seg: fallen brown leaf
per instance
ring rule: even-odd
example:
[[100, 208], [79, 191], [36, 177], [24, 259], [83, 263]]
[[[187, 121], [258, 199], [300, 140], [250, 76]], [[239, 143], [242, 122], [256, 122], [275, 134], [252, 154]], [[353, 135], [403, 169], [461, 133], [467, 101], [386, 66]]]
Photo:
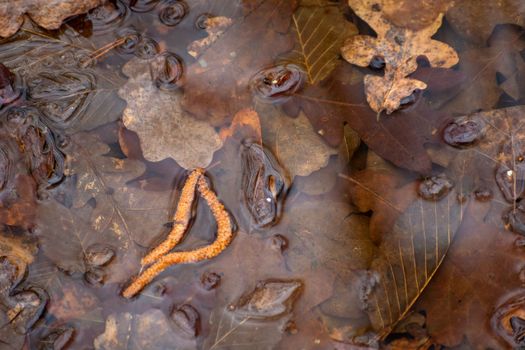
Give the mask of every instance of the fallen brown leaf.
[[285, 108], [288, 114], [295, 116], [302, 110], [308, 118], [313, 126], [315, 131], [325, 139], [331, 146], [338, 146], [343, 138], [343, 130], [345, 123], [358, 133], [361, 139], [365, 143], [377, 154], [400, 167], [423, 173], [428, 173], [431, 167], [431, 162], [423, 145], [434, 138], [435, 126], [445, 117], [441, 113], [433, 111], [428, 107], [421, 96], [414, 105], [396, 112], [390, 117], [377, 120], [377, 115], [364, 103], [365, 98], [362, 84], [354, 84], [351, 77], [354, 68], [349, 65], [339, 65], [321, 86], [307, 86], [303, 92], [295, 94], [292, 100], [285, 104]]
[[195, 339], [188, 339], [173, 326], [171, 320], [160, 310], [152, 309], [139, 314], [123, 313], [110, 315], [106, 320], [105, 331], [95, 338], [93, 345], [95, 349], [100, 350], [110, 349], [119, 350], [138, 350], [142, 349], [161, 350], [170, 348], [173, 349], [185, 349], [183, 350], [197, 349], [197, 345]]
[[325, 79], [340, 61], [339, 58], [340, 48], [344, 40], [353, 35], [358, 33], [356, 26], [352, 23], [346, 20], [339, 6], [335, 3], [326, 2], [321, 5], [300, 6], [294, 13], [292, 17], [292, 28], [295, 35], [295, 45], [292, 51], [282, 56], [278, 61], [284, 64], [293, 64], [301, 68], [305, 74], [309, 84], [315, 84]]
[[58, 29], [62, 23], [62, 21], [68, 17], [84, 13], [91, 9], [104, 3], [105, 0], [85, 0], [81, 1], [71, 0], [18, 0], [0, 5], [0, 37], [6, 37], [15, 34], [24, 21], [24, 15], [27, 13], [31, 18], [35, 22], [46, 29]]
[[484, 45], [490, 36], [495, 26], [499, 24], [509, 23], [523, 26], [525, 23], [525, 4], [520, 0], [485, 1], [482, 5], [476, 0], [455, 0], [453, 5], [448, 11], [446, 15], [447, 19], [458, 35], [466, 38], [479, 45]]
[[383, 1], [367, 0], [350, 0], [349, 4], [356, 13], [360, 17], [372, 27], [377, 34], [377, 38], [359, 35], [349, 38], [341, 50], [344, 58], [349, 62], [358, 66], [368, 67], [375, 58], [384, 61], [385, 72], [383, 77], [368, 75], [364, 78], [367, 100], [373, 110], [379, 114], [384, 111], [389, 114], [398, 109], [405, 99], [417, 90], [425, 90], [427, 86], [424, 82], [406, 77], [417, 70], [417, 56], [425, 56], [432, 67], [440, 67], [449, 68], [458, 63], [458, 56], [454, 49], [447, 44], [431, 39], [441, 25], [443, 13], [439, 13], [429, 25], [419, 30], [398, 27], [389, 22], [383, 15]]
[[162, 54], [154, 58], [146, 60], [136, 58], [128, 62], [123, 69], [125, 74], [129, 76], [129, 80], [119, 91], [120, 96], [128, 102], [123, 114], [123, 122], [126, 128], [138, 134], [144, 158], [150, 161], [159, 161], [171, 157], [182, 167], [188, 169], [199, 167], [206, 167], [210, 164], [214, 152], [222, 146], [222, 142], [213, 127], [205, 122], [197, 120], [183, 111], [180, 105], [181, 95], [180, 91], [164, 91], [155, 85], [155, 77], [151, 77], [151, 72], [157, 72], [157, 67], [162, 64], [165, 58]]
[[330, 156], [337, 154], [337, 150], [326, 145], [303, 113], [292, 119], [285, 115], [278, 107], [270, 106], [258, 109], [261, 114], [262, 124], [265, 130], [265, 141], [274, 152], [281, 165], [288, 171], [292, 179], [296, 176], [307, 176], [316, 171], [324, 167], [328, 164]]
[[459, 345], [465, 337], [472, 348], [490, 347], [496, 349], [510, 347], [510, 343], [506, 345], [490, 326], [490, 320], [499, 300], [507, 295], [523, 288], [518, 276], [519, 269], [524, 263], [523, 252], [514, 245], [516, 236], [484, 221], [489, 209], [488, 203], [472, 202], [465, 214], [464, 220], [444, 263], [426, 292], [414, 307], [418, 310], [425, 310], [427, 315], [427, 330], [436, 342], [451, 347]]

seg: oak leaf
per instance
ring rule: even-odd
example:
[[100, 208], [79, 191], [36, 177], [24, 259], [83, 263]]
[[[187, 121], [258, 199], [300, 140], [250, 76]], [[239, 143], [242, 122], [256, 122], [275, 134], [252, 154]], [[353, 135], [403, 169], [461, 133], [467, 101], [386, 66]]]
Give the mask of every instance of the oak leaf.
[[385, 69], [384, 76], [367, 75], [364, 79], [367, 100], [373, 110], [379, 114], [384, 111], [389, 114], [398, 109], [407, 97], [417, 90], [424, 90], [427, 86], [424, 82], [407, 77], [416, 71], [418, 65], [417, 60], [418, 56], [425, 56], [432, 67], [440, 67], [449, 68], [458, 63], [458, 56], [453, 48], [444, 43], [431, 39], [441, 25], [443, 13], [439, 13], [433, 22], [420, 30], [413, 30], [395, 26], [384, 17], [382, 3], [374, 0], [350, 0], [349, 4], [356, 13], [360, 17], [372, 27], [377, 34], [377, 38], [359, 35], [348, 39], [342, 49], [343, 57], [349, 62], [358, 66], [368, 67], [374, 58], [379, 58], [384, 61]]
[[83, 1], [69, 0], [18, 0], [0, 5], [0, 37], [6, 37], [12, 35], [17, 31], [24, 21], [24, 14], [28, 14], [34, 22], [46, 29], [58, 29], [64, 20], [68, 17], [84, 13], [91, 9], [104, 3], [104, 0], [87, 0]]
[[349, 65], [339, 65], [321, 86], [308, 86], [301, 92], [294, 95], [292, 100], [288, 101], [284, 106], [287, 114], [295, 116], [302, 110], [310, 121], [316, 132], [324, 138], [330, 146], [338, 146], [343, 138], [343, 129], [345, 124], [349, 125], [372, 150], [382, 157], [400, 167], [423, 173], [428, 173], [431, 167], [430, 159], [424, 146], [434, 138], [433, 132], [446, 116], [429, 108], [422, 97], [417, 100], [414, 105], [395, 112], [396, 118], [385, 118], [379, 121], [376, 114], [364, 102], [365, 98], [362, 84], [352, 82], [352, 73], [355, 69]]

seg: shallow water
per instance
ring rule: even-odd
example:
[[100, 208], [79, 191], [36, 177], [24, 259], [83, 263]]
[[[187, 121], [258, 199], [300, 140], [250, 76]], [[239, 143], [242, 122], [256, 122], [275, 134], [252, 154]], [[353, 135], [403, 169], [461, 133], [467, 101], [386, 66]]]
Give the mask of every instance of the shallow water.
[[[469, 1], [460, 4], [467, 15], [458, 18], [458, 8], [449, 9], [433, 38], [452, 46], [460, 60], [449, 69], [418, 54], [417, 71], [406, 74], [428, 86], [398, 99], [399, 109], [390, 114], [375, 111], [370, 97], [379, 91], [365, 87], [366, 76], [386, 77], [394, 65], [387, 53], [374, 55], [365, 67], [354, 66], [340, 49], [351, 36], [381, 33], [360, 12], [339, 1], [195, 1], [118, 0], [66, 21], [58, 31], [45, 31], [27, 20], [17, 35], [0, 41], [0, 137], [0, 302], [1, 308], [0, 349], [438, 349], [505, 349], [525, 347], [524, 260], [525, 208], [522, 201], [525, 183], [523, 122], [525, 39], [520, 22], [502, 7], [489, 32], [476, 27], [488, 14], [470, 12]], [[131, 299], [123, 298], [122, 291], [147, 267], [139, 261], [179, 226], [189, 225], [175, 251], [186, 252], [213, 244], [219, 250], [207, 259], [176, 256], [180, 263], [166, 268]], [[225, 209], [213, 204], [200, 187], [189, 191], [195, 198], [185, 214], [174, 220], [184, 201], [183, 188], [191, 170], [204, 167], [204, 179]], [[417, 21], [403, 20], [404, 12], [383, 1], [384, 9], [373, 4], [372, 13], [383, 11], [388, 20], [419, 33], [433, 19], [414, 12]], [[231, 243], [214, 243], [216, 236], [228, 235], [231, 224]]]

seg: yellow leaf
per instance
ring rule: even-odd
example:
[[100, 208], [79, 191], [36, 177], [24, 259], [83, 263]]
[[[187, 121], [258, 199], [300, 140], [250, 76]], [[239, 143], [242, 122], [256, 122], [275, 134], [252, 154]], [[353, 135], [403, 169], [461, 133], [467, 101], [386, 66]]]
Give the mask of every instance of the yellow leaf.
[[282, 57], [282, 63], [289, 63], [294, 64], [301, 68], [305, 73], [308, 83], [314, 84], [322, 80], [327, 77], [339, 62], [340, 48], [344, 40], [350, 36], [357, 34], [357, 29], [353, 23], [347, 21], [338, 7], [334, 5], [326, 5], [324, 6], [302, 6], [297, 9], [293, 15], [292, 22], [292, 27], [295, 34], [296, 42], [293, 50]]

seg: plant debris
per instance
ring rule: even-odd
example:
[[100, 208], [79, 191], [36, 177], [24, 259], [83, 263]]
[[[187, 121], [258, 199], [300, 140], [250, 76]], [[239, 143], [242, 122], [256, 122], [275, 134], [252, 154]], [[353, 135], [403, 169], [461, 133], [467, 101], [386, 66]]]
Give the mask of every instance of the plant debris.
[[341, 50], [344, 58], [349, 62], [361, 67], [368, 67], [375, 60], [381, 60], [384, 64], [384, 76], [366, 75], [364, 79], [367, 100], [371, 108], [379, 114], [383, 111], [390, 114], [399, 108], [416, 90], [423, 90], [427, 88], [427, 84], [419, 80], [408, 78], [410, 74], [415, 72], [418, 66], [417, 60], [418, 56], [425, 56], [432, 67], [450, 68], [458, 63], [458, 56], [454, 49], [447, 44], [431, 39], [441, 25], [444, 13], [439, 13], [434, 20], [425, 27], [418, 30], [396, 27], [384, 17], [382, 3], [374, 0], [350, 0], [349, 4], [356, 13], [360, 17], [372, 27], [377, 34], [377, 38], [359, 35], [348, 38]]

